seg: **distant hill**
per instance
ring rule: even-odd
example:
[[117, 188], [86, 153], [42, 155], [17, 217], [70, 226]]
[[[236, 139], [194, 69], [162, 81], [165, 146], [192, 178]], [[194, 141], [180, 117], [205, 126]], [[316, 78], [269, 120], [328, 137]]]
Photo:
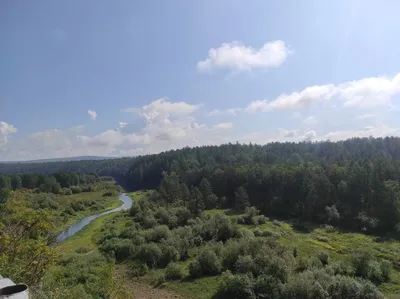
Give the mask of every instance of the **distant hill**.
[[5, 164], [29, 163], [38, 163], [57, 162], [61, 162], [80, 161], [90, 161], [112, 159], [114, 159], [114, 157], [110, 157], [92, 156], [80, 156], [78, 157], [70, 157], [60, 158], [42, 159], [23, 161], [0, 161], [0, 163]]

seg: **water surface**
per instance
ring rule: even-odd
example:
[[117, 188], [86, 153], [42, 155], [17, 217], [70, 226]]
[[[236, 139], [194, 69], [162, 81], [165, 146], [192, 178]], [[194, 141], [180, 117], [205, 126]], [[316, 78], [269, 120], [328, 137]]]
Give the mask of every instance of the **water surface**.
[[119, 196], [119, 198], [123, 203], [121, 206], [112, 210], [101, 213], [84, 218], [81, 220], [70, 226], [64, 231], [58, 235], [56, 239], [56, 243], [59, 243], [72, 236], [82, 229], [84, 227], [94, 220], [102, 216], [112, 213], [116, 212], [130, 209], [132, 205], [132, 199], [125, 193], [124, 193]]

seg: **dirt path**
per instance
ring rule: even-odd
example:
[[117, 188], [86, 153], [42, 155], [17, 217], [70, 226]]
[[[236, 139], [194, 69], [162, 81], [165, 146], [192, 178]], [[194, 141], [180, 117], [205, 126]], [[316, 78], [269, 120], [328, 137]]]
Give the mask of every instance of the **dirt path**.
[[112, 295], [112, 299], [188, 299], [172, 291], [162, 288], [156, 288], [144, 281], [140, 281], [136, 278], [129, 276], [129, 272], [125, 266], [121, 265], [117, 265], [115, 275], [115, 282], [117, 286], [115, 293]]
[[184, 299], [183, 297], [171, 291], [165, 289], [155, 288], [147, 284], [136, 282], [133, 283], [134, 287], [135, 295], [135, 299]]

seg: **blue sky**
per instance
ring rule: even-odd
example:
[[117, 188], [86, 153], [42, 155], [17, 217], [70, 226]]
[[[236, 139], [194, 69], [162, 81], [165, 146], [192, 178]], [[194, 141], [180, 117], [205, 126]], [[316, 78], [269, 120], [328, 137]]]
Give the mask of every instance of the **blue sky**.
[[399, 135], [398, 101], [400, 90], [400, 42], [398, 38], [398, 21], [399, 1], [346, 0], [330, 1], [235, 1], [229, 0], [177, 1], [53, 1], [7, 1], [0, 2], [0, 160], [20, 160], [85, 155], [122, 156], [154, 153], [179, 147], [240, 141], [262, 143], [273, 141], [338, 140], [353, 137]]

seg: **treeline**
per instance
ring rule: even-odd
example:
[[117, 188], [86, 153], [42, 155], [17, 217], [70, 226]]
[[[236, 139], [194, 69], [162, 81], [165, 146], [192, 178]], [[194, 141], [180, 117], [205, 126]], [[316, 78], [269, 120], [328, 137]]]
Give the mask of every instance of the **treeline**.
[[59, 194], [65, 194], [67, 195], [84, 191], [95, 191], [101, 187], [103, 187], [108, 184], [113, 184], [115, 180], [111, 177], [101, 177], [97, 174], [85, 174], [73, 172], [65, 172], [61, 173], [55, 173], [50, 175], [44, 174], [26, 174], [0, 175], [0, 203], [5, 201], [8, 197], [11, 190], [28, 189], [34, 189], [40, 192]]
[[218, 207], [243, 209], [249, 205], [256, 205], [265, 215], [308, 222], [327, 223], [373, 233], [396, 233], [400, 231], [400, 138], [358, 138], [340, 142], [298, 143], [274, 143], [263, 146], [234, 144], [189, 148], [136, 158], [127, 175], [127, 186], [132, 190], [157, 188], [160, 198], [166, 202], [185, 201], [188, 206], [198, 210]]
[[116, 159], [92, 160], [73, 161], [53, 162], [31, 163], [22, 162], [20, 163], [0, 163], [0, 174], [25, 174], [30, 173], [45, 174], [49, 174], [61, 172], [75, 172], [88, 174], [95, 173], [101, 176], [111, 176], [119, 182], [123, 183], [124, 177], [132, 162], [133, 158], [120, 158]]

